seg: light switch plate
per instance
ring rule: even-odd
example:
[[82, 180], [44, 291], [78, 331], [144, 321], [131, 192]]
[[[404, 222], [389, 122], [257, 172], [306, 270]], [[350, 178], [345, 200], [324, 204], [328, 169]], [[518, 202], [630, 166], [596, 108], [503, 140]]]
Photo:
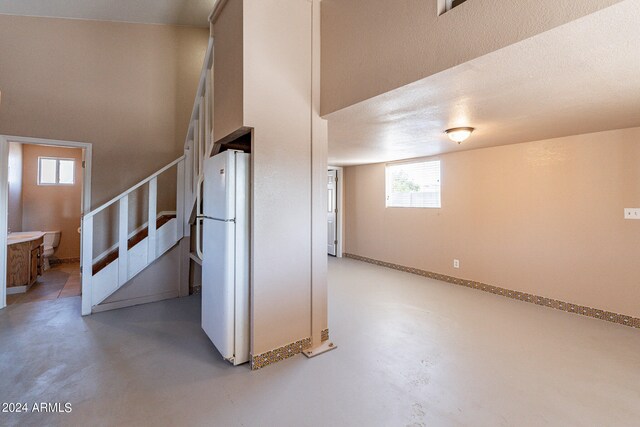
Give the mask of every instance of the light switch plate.
[[625, 208], [624, 211], [624, 218], [627, 219], [633, 219], [640, 220], [640, 208]]

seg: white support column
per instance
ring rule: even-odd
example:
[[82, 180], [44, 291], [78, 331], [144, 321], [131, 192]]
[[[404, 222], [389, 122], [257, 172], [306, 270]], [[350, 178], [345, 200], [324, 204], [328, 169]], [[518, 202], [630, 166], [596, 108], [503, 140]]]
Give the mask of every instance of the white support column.
[[200, 144], [200, 137], [199, 133], [200, 129], [199, 120], [195, 119], [194, 122], [194, 134], [193, 132], [194, 140], [194, 162], [196, 166], [195, 171], [196, 171], [195, 176], [198, 177], [202, 170], [202, 148]]
[[198, 133], [200, 141], [199, 142], [201, 149], [200, 153], [201, 163], [201, 168], [200, 173], [202, 173], [204, 166], [204, 162], [206, 150], [205, 128], [204, 95], [199, 96], [199, 117], [198, 121], [199, 125], [199, 131]]
[[320, 115], [320, 0], [313, 0], [313, 10], [312, 15], [313, 25], [312, 76], [312, 159], [311, 171], [312, 203], [311, 209], [312, 215], [312, 231], [311, 324], [312, 347], [302, 352], [309, 357], [313, 357], [337, 348], [330, 340], [322, 341], [324, 330], [328, 329], [327, 244], [327, 208], [328, 128], [327, 122]]
[[177, 184], [176, 207], [176, 219], [177, 223], [176, 230], [176, 240], [180, 241], [184, 235], [185, 223], [184, 216], [185, 218], [185, 193], [184, 188], [185, 176], [185, 161], [180, 161], [177, 166]]
[[211, 124], [210, 122], [211, 131], [210, 129], [211, 135], [211, 141], [212, 149], [215, 142], [214, 139], [214, 127], [215, 129], [214, 114], [214, 83], [213, 60], [214, 56], [213, 54], [213, 50], [216, 47], [212, 47], [211, 62], [211, 67], [208, 71], [208, 76], [210, 80], [210, 116]]
[[193, 164], [192, 160], [193, 156], [193, 151], [191, 141], [188, 141], [187, 148], [185, 151], [185, 158], [183, 164], [184, 171], [183, 178], [183, 216], [184, 220], [183, 229], [183, 236], [189, 236], [187, 224], [189, 215], [191, 213], [189, 205], [194, 199], [194, 192], [192, 187], [193, 183]]
[[188, 193], [193, 195], [195, 192], [196, 181], [197, 173], [196, 169], [197, 165], [195, 157], [196, 150], [194, 141], [190, 140], [188, 145], [189, 149], [187, 153], [187, 156], [189, 160], [189, 165], [191, 184], [190, 190]]
[[148, 220], [148, 239], [147, 262], [149, 264], [155, 260], [157, 256], [157, 239], [156, 237], [157, 231], [157, 177], [156, 176], [149, 181]]
[[82, 222], [82, 305], [82, 316], [90, 315], [92, 311], [92, 288], [93, 266], [93, 226], [94, 220], [93, 216], [86, 217], [85, 215]]
[[118, 264], [119, 268], [118, 275], [119, 280], [118, 281], [120, 287], [128, 281], [128, 198], [128, 194], [122, 197], [119, 202], [119, 251]]

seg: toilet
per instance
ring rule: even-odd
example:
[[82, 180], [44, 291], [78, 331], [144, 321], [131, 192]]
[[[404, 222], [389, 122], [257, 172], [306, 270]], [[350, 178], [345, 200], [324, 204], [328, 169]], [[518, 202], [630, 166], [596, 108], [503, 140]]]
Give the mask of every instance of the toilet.
[[43, 270], [47, 270], [50, 268], [49, 259], [54, 253], [56, 248], [59, 246], [61, 233], [60, 231], [48, 231], [44, 232], [43, 243]]

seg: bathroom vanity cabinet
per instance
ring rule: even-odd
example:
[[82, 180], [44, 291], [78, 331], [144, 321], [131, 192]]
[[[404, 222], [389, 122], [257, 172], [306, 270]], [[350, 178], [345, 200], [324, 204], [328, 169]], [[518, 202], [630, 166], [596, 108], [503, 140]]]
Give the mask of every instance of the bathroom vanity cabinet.
[[43, 236], [35, 236], [29, 239], [19, 239], [13, 242], [9, 239], [7, 258], [7, 294], [26, 292], [31, 285], [36, 282], [37, 278], [42, 272], [42, 264], [41, 260], [42, 252]]

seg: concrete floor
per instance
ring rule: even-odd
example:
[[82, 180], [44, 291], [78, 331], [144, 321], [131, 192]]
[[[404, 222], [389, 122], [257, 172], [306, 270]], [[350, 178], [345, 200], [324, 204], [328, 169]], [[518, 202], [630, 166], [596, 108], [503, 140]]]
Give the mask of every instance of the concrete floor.
[[4, 402], [72, 402], [72, 414], [0, 414], [0, 425], [155, 425], [250, 426], [501, 426], [557, 425], [564, 426], [638, 425], [640, 418], [640, 330], [554, 310], [347, 259], [330, 259], [330, 331], [339, 349], [310, 360], [300, 356], [253, 373], [246, 366], [234, 368], [223, 362], [199, 327], [199, 297], [184, 298], [93, 315], [80, 319], [80, 297], [9, 306], [0, 313], [0, 400]]
[[49, 300], [60, 298], [72, 297], [81, 295], [81, 282], [80, 267], [79, 263], [70, 263], [52, 265], [50, 269], [43, 273], [31, 287], [24, 293], [7, 295], [7, 305], [17, 304]]

